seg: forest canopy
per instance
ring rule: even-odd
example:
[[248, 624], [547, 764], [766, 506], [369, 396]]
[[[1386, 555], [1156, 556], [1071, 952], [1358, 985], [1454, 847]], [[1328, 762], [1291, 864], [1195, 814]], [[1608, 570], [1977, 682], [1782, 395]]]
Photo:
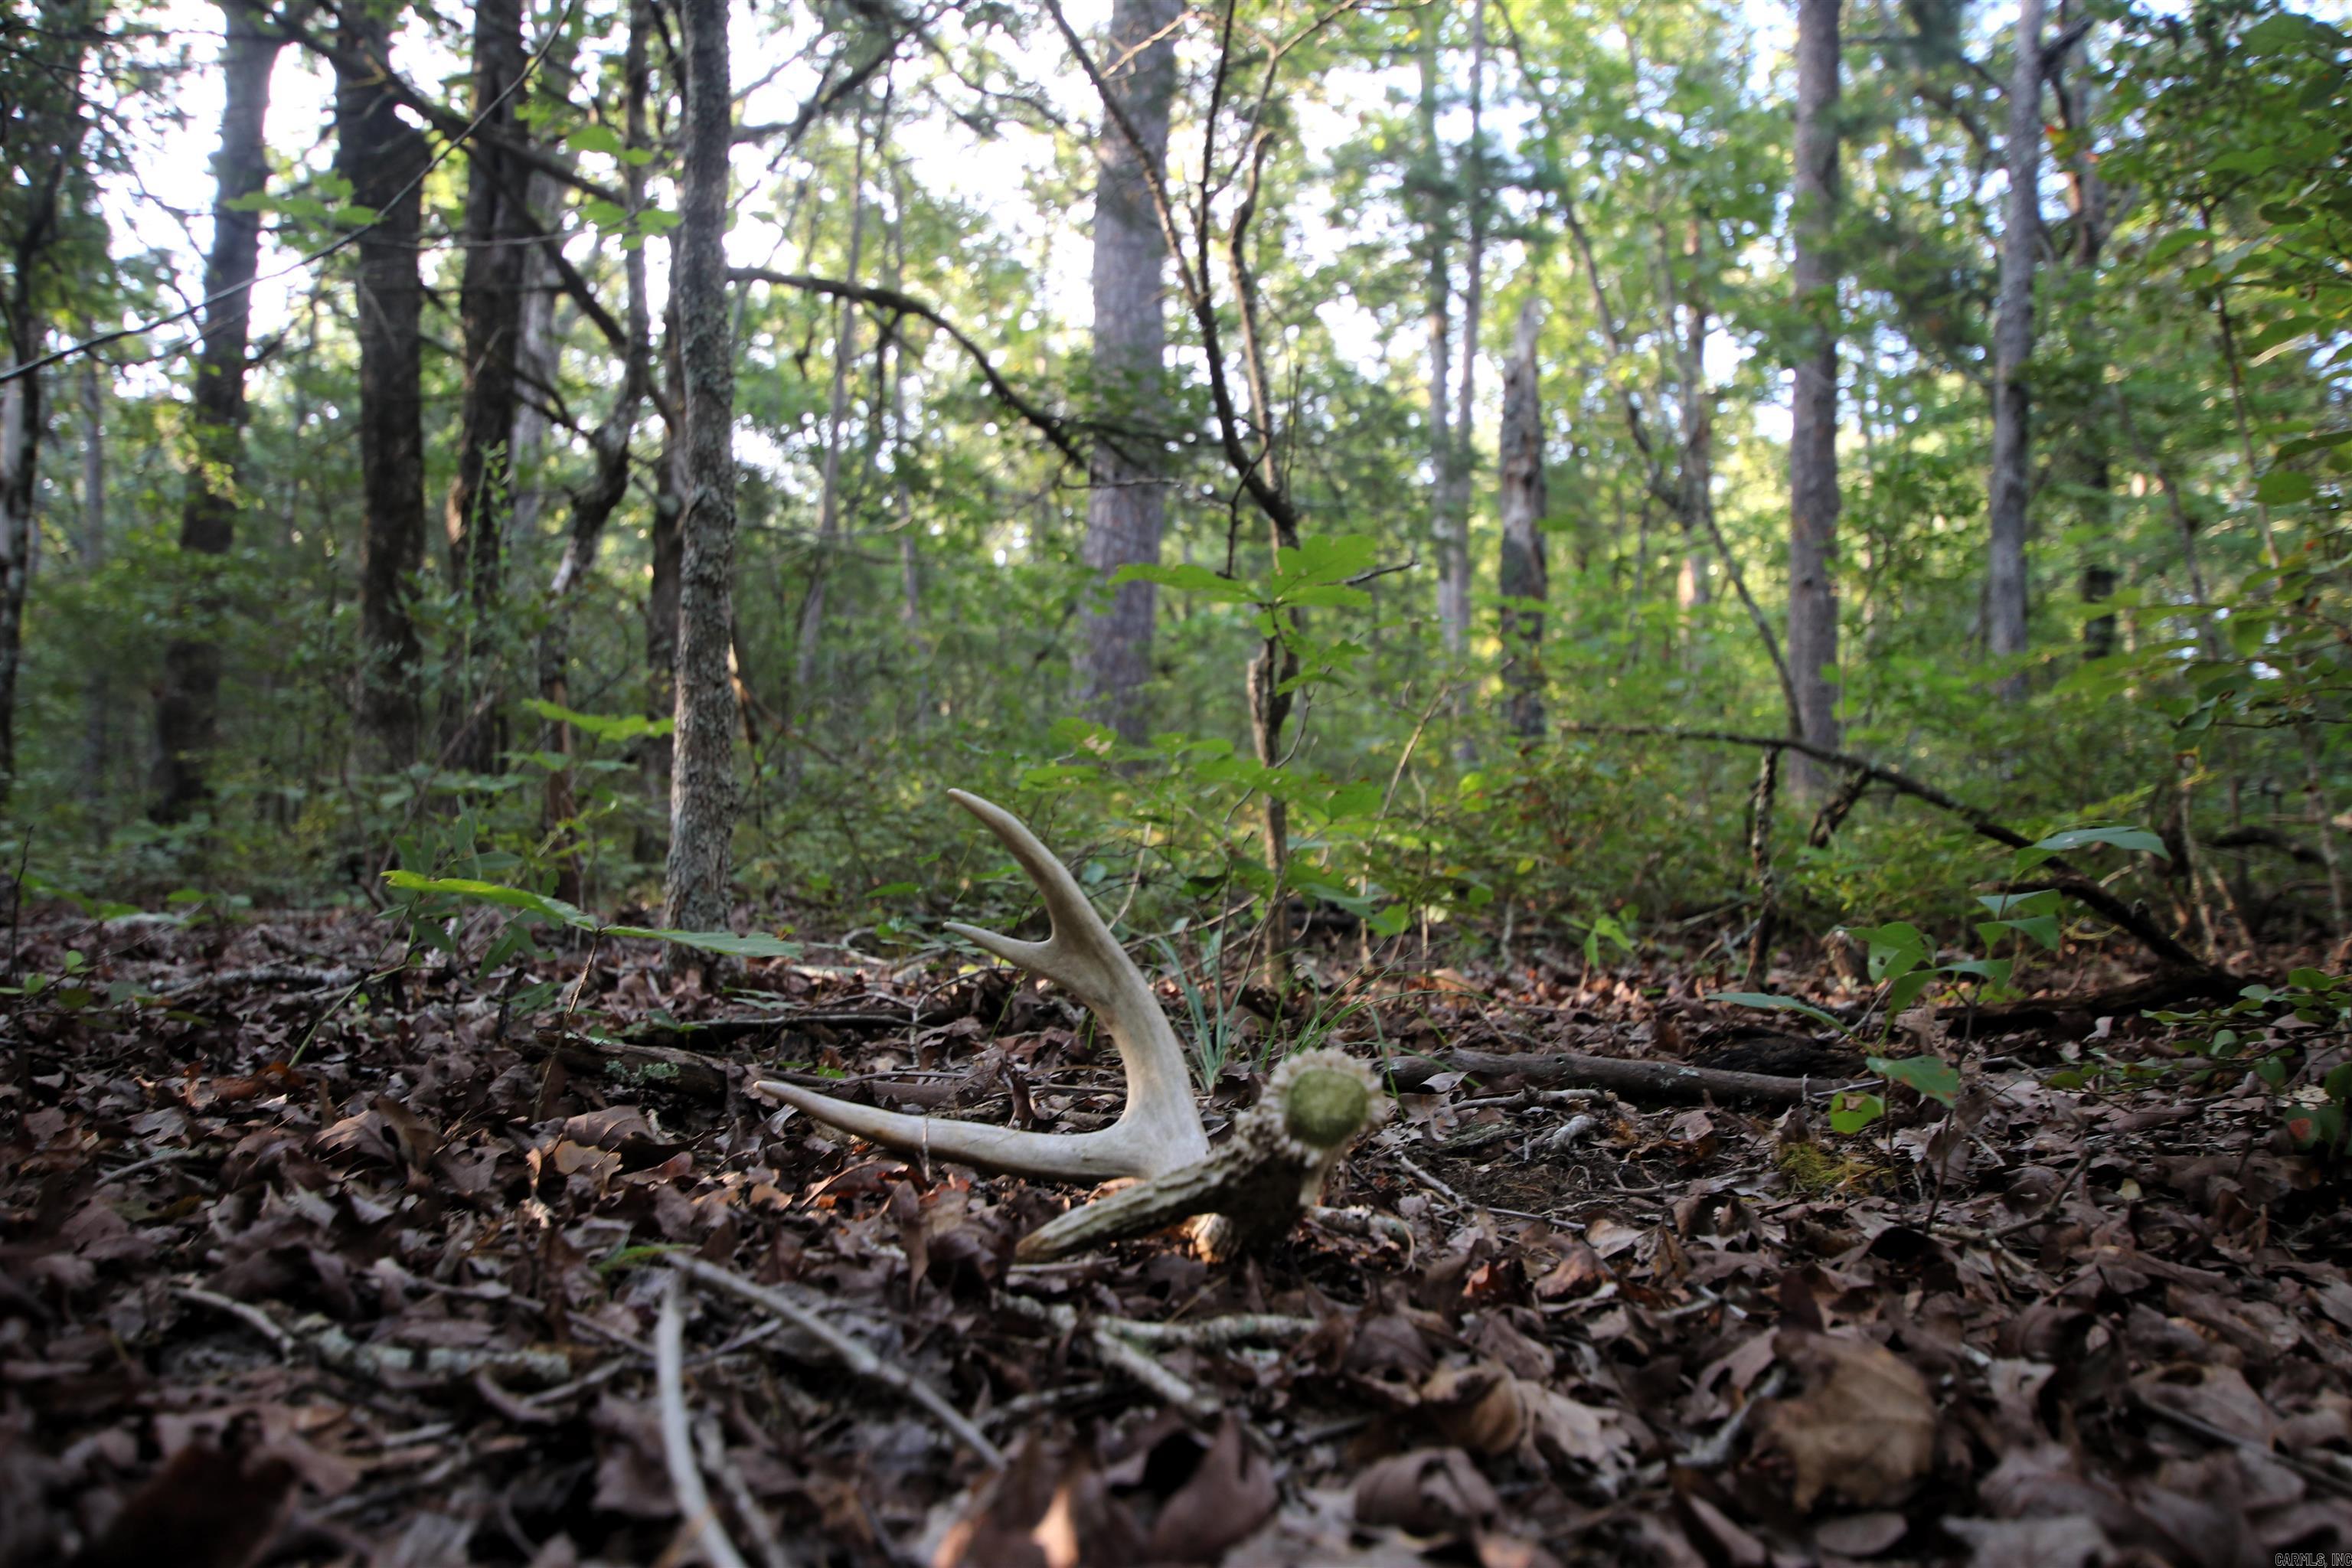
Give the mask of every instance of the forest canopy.
[[[27, 889], [134, 906], [170, 893], [382, 900], [381, 871], [413, 858], [613, 910], [680, 899], [670, 817], [687, 810], [700, 925], [826, 923], [917, 942], [935, 907], [947, 785], [1021, 797], [1068, 826], [1149, 923], [1249, 898], [1274, 949], [1294, 900], [1339, 909], [1383, 934], [1522, 925], [1559, 941], [1754, 900], [1754, 748], [1624, 735], [1626, 725], [1792, 737], [1776, 896], [1803, 935], [1893, 913], [1950, 920], [1984, 868], [1961, 824], [1868, 788], [1804, 842], [1845, 773], [1818, 752], [1894, 763], [2030, 832], [2133, 823], [2171, 847], [2141, 882], [2204, 949], [2345, 931], [2344, 561], [2347, 35], [2327, 20], [2263, 5], [2042, 7], [1449, 5], [1238, 8], [776, 7], [733, 14], [728, 114], [701, 147], [724, 232], [694, 265], [695, 127], [686, 31], [668, 10], [575, 1], [529, 8], [14, 5], [7, 73], [5, 549], [0, 763]], [[716, 444], [689, 440], [697, 408], [725, 411]]]

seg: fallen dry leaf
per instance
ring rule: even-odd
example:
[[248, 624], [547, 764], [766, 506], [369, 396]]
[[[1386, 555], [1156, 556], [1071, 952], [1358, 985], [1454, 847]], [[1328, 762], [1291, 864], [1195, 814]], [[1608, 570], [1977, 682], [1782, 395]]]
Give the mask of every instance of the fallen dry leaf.
[[1775, 1338], [1775, 1352], [1806, 1379], [1808, 1393], [1775, 1405], [1764, 1419], [1759, 1441], [1786, 1457], [1794, 1469], [1793, 1501], [1807, 1511], [1826, 1493], [1865, 1510], [1901, 1497], [1926, 1473], [1932, 1461], [1937, 1415], [1926, 1381], [1915, 1368], [1883, 1347], [1864, 1342], [1807, 1331], [1781, 1330]]

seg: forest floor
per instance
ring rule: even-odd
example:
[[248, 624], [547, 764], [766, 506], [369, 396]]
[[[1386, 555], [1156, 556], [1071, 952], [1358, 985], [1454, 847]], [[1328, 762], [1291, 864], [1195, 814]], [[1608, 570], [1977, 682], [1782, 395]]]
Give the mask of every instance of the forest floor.
[[[2352, 1544], [2352, 1233], [2341, 1175], [2285, 1142], [2276, 1097], [2259, 1080], [2047, 1083], [2075, 1058], [2177, 1060], [2164, 1029], [2131, 1015], [1933, 1046], [1964, 1068], [1955, 1110], [1896, 1090], [1881, 1122], [1848, 1138], [1811, 1109], [1584, 1096], [1443, 1065], [1450, 1051], [1561, 1051], [1843, 1075], [1858, 1051], [1754, 1026], [1758, 1014], [1695, 998], [1689, 973], [1582, 973], [1576, 963], [1386, 975], [1334, 1036], [1398, 1066], [1399, 1113], [1349, 1152], [1311, 1220], [1265, 1256], [1212, 1268], [1160, 1237], [1059, 1265], [1014, 1265], [1013, 1241], [1083, 1194], [891, 1158], [747, 1094], [753, 1070], [842, 1069], [883, 1102], [1067, 1129], [1101, 1125], [1118, 1108], [1117, 1060], [1066, 1002], [1000, 973], [899, 972], [846, 952], [753, 963], [730, 995], [665, 978], [651, 947], [547, 957], [578, 1005], [562, 1030], [536, 1029], [457, 979], [364, 984], [388, 928], [358, 916], [288, 915], [184, 928], [35, 911], [17, 938], [16, 974], [56, 977], [0, 1028], [0, 1564], [692, 1563], [709, 1525], [754, 1564], [1659, 1563], [2252, 1563]], [[1293, 1026], [1252, 1026], [1205, 1107], [1213, 1132], [1251, 1100], [1262, 1056]], [[687, 1258], [761, 1286], [874, 1353], [862, 1370]], [[666, 1300], [684, 1318], [676, 1391], [662, 1391]], [[909, 1378], [935, 1392], [948, 1419], [904, 1396]], [[697, 1473], [712, 1500], [680, 1513]]]

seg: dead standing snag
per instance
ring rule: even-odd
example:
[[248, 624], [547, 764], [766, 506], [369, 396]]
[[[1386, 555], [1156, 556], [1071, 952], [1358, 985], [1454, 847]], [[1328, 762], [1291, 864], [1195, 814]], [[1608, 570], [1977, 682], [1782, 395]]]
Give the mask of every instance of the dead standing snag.
[[763, 1079], [753, 1088], [833, 1126], [909, 1156], [950, 1161], [992, 1173], [1095, 1182], [1134, 1177], [1139, 1184], [1061, 1216], [1022, 1243], [1024, 1258], [1056, 1257], [1207, 1214], [1219, 1216], [1199, 1237], [1212, 1255], [1281, 1236], [1315, 1199], [1324, 1175], [1347, 1142], [1386, 1111], [1370, 1070], [1336, 1051], [1307, 1052], [1277, 1070], [1261, 1103], [1242, 1116], [1234, 1137], [1213, 1153], [1191, 1090], [1184, 1052], [1142, 973], [1118, 942], [1066, 868], [1010, 812], [963, 791], [949, 796], [994, 832], [1041, 892], [1052, 924], [1045, 942], [1024, 942], [955, 922], [949, 927], [1000, 958], [1060, 984], [1099, 1018], [1120, 1053], [1128, 1105], [1113, 1126], [1086, 1134], [1055, 1134], [915, 1116], [848, 1103], [793, 1084]]

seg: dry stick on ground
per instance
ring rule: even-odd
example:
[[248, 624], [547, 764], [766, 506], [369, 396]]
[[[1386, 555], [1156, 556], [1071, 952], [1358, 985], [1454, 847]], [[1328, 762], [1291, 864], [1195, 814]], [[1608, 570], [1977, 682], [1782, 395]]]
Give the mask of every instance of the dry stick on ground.
[[952, 1436], [992, 1468], [1003, 1468], [1004, 1456], [973, 1424], [929, 1384], [900, 1367], [886, 1362], [819, 1315], [800, 1306], [788, 1297], [698, 1258], [675, 1254], [667, 1258], [669, 1265], [699, 1283], [734, 1294], [785, 1320], [823, 1344], [850, 1373], [890, 1388], [928, 1412]]
[[656, 1344], [658, 1415], [666, 1465], [684, 1523], [681, 1533], [713, 1568], [750, 1568], [718, 1519], [697, 1463], [684, 1394], [682, 1361], [683, 1313], [681, 1283], [675, 1276], [667, 1282], [656, 1325]]
[[1636, 1100], [1696, 1101], [1708, 1098], [1788, 1105], [1829, 1096], [1852, 1085], [1836, 1079], [1791, 1078], [1697, 1067], [1674, 1061], [1591, 1057], [1568, 1053], [1503, 1054], [1456, 1047], [1435, 1058], [1399, 1058], [1392, 1066], [1402, 1074], [1416, 1061], [1426, 1062], [1432, 1070], [1460, 1070], [1491, 1078], [1514, 1075], [1542, 1084], [1567, 1083], [1606, 1089]]
[[1759, 903], [1744, 976], [1744, 984], [1753, 992], [1766, 984], [1769, 954], [1777, 919], [1778, 884], [1771, 856], [1770, 834], [1776, 799], [1780, 747], [1763, 748], [1751, 802], [1749, 848], [1758, 887]]
[[[1682, 729], [1674, 726], [1571, 723], [1560, 726], [1564, 732], [1791, 749], [1823, 763], [1866, 775], [1867, 779], [1960, 817], [1976, 833], [2016, 850], [2034, 847], [2025, 837], [1938, 788], [1866, 758], [1786, 736], [1764, 736], [1727, 731]], [[2140, 942], [2159, 962], [2218, 982], [2237, 982], [2239, 978], [2211, 965], [2061, 856], [2053, 855], [2041, 864], [2037, 885], [2065, 892]]]

